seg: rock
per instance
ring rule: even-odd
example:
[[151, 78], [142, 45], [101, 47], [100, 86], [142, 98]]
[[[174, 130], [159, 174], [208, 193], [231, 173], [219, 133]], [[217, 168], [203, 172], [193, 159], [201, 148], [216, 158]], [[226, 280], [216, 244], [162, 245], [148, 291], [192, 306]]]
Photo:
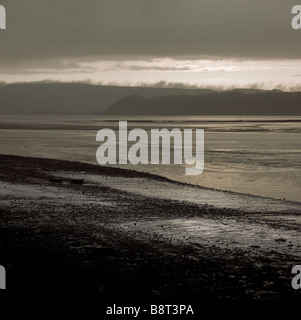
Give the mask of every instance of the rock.
[[84, 179], [72, 179], [71, 182], [73, 184], [83, 184]]
[[63, 181], [63, 179], [61, 178], [52, 178], [48, 181], [50, 182], [57, 183], [62, 183]]
[[286, 239], [280, 238], [274, 240], [279, 243], [280, 242], [286, 242]]

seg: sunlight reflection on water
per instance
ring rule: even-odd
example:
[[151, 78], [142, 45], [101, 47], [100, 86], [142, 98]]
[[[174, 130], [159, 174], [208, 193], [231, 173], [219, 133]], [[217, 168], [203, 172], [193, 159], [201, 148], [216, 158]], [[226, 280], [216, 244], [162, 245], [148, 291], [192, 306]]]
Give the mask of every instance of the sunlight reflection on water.
[[[197, 127], [205, 129], [205, 169], [203, 174], [199, 176], [186, 176], [183, 165], [139, 165], [135, 166], [125, 165], [119, 166], [164, 176], [179, 181], [214, 188], [290, 200], [300, 201], [301, 189], [301, 122], [230, 122], [234, 119], [230, 117], [176, 118], [157, 118], [147, 119], [138, 118], [131, 124], [135, 127], [154, 128], [158, 127], [175, 128], [192, 128]], [[99, 144], [95, 140], [97, 131], [104, 127], [116, 126], [119, 120], [126, 120], [109, 117], [102, 119], [95, 116], [1, 116], [0, 127], [0, 153], [60, 159], [85, 162], [96, 164], [95, 154]], [[264, 117], [243, 117], [248, 120], [263, 121]], [[282, 118], [274, 117], [277, 121]], [[78, 126], [82, 130], [77, 130]]]

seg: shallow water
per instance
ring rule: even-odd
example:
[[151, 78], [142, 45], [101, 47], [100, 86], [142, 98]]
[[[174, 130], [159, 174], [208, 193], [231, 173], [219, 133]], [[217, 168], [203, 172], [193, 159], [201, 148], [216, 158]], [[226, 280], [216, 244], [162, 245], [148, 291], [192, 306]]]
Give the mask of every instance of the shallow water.
[[[196, 176], [185, 176], [185, 165], [139, 165], [135, 166], [125, 165], [119, 166], [164, 176], [171, 179], [213, 188], [282, 199], [300, 201], [301, 189], [301, 122], [287, 122], [291, 117], [187, 117], [177, 117], [169, 118], [165, 117], [143, 118], [136, 117], [132, 119], [129, 125], [146, 129], [161, 127], [170, 129], [175, 128], [205, 128], [205, 169], [202, 175]], [[96, 116], [1, 116], [0, 125], [0, 153], [70, 160], [97, 164], [95, 157], [96, 151], [99, 144], [95, 140], [97, 131], [102, 128], [116, 126], [119, 120], [126, 120], [126, 118], [120, 118]], [[300, 121], [301, 117], [293, 117]]]

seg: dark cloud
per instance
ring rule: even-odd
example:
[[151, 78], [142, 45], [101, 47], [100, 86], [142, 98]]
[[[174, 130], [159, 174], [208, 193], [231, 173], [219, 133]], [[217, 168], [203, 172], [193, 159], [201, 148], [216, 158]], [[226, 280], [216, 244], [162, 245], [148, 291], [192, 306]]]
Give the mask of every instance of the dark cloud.
[[292, 30], [291, 25], [291, 10], [296, 1], [288, 0], [98, 0], [27, 0], [22, 1], [0, 0], [0, 3], [6, 7], [7, 15], [7, 30], [0, 30], [0, 64], [9, 66], [32, 60], [40, 64], [57, 60], [109, 58], [113, 56], [117, 59], [136, 57], [188, 57], [207, 56], [253, 58], [301, 58], [301, 30]]

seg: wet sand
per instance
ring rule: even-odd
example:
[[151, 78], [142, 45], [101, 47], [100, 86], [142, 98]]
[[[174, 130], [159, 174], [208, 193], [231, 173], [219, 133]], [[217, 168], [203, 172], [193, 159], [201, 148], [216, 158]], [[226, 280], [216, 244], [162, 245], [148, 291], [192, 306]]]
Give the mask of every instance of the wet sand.
[[0, 207], [1, 221], [0, 264], [6, 267], [8, 276], [5, 296], [9, 298], [36, 297], [42, 298], [110, 300], [133, 300], [142, 301], [167, 300], [171, 301], [234, 300], [300, 300], [300, 293], [291, 288], [291, 268], [301, 262], [301, 204], [203, 188], [175, 182], [148, 174], [114, 168], [108, 168], [75, 162], [0, 155]]

